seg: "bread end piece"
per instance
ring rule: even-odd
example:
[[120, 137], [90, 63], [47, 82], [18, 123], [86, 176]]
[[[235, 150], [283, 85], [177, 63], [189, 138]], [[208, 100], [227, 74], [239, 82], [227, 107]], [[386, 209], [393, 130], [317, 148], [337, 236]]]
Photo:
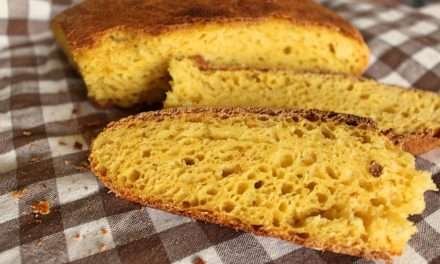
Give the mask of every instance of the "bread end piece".
[[354, 27], [337, 15], [311, 0], [303, 1], [280, 0], [276, 1], [238, 1], [229, 0], [183, 1], [165, 0], [136, 1], [118, 0], [112, 1], [111, 5], [101, 0], [86, 0], [56, 16], [51, 23], [57, 40], [83, 77], [88, 89], [88, 94], [91, 99], [101, 105], [114, 105], [124, 107], [131, 107], [137, 104], [158, 102], [163, 98], [163, 94], [169, 87], [167, 83], [167, 69], [170, 58], [200, 54], [205, 57], [223, 64], [252, 66], [258, 68], [269, 68], [280, 67], [296, 69], [317, 69], [330, 72], [345, 72], [358, 75], [364, 71], [368, 65], [369, 51], [361, 35]]

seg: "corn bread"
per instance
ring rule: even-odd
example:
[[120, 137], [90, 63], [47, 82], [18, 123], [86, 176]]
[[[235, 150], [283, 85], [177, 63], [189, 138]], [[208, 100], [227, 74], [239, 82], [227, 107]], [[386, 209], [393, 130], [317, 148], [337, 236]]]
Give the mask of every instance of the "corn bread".
[[105, 185], [122, 198], [175, 213], [253, 233], [281, 238], [314, 248], [365, 257], [389, 259], [393, 256], [401, 254], [407, 241], [416, 231], [415, 225], [406, 219], [409, 215], [421, 213], [424, 208], [423, 192], [436, 188], [428, 173], [415, 170], [414, 156], [402, 151], [376, 129], [371, 120], [350, 115], [316, 111], [273, 110], [256, 108], [196, 108], [192, 109], [170, 109], [162, 111], [142, 113], [110, 124], [93, 142], [89, 159], [92, 170]]
[[170, 65], [170, 73], [172, 77], [172, 90], [168, 92], [165, 103], [166, 107], [201, 105], [214, 106], [256, 106], [316, 109], [346, 113], [369, 117], [377, 122], [381, 130], [388, 130], [388, 134], [396, 143], [401, 145], [408, 151], [414, 154], [419, 154], [440, 145], [440, 96], [434, 93], [415, 89], [405, 89], [351, 76], [311, 73], [305, 73], [282, 70], [229, 69], [211, 65], [199, 57], [191, 59], [187, 58], [173, 60]]
[[164, 90], [168, 88], [167, 74], [168, 62], [173, 57], [200, 54], [211, 60], [227, 65], [241, 65], [262, 68], [280, 67], [298, 69], [310, 69], [358, 74], [362, 73], [368, 64], [369, 51], [359, 32], [345, 20], [311, 0], [190, 0], [186, 1], [166, 0], [115, 0], [110, 2], [106, 0], [86, 0], [81, 3], [61, 13], [52, 20], [52, 27], [56, 39], [84, 79], [91, 99], [100, 105], [114, 105], [128, 107], [141, 103], [156, 102], [163, 98]]

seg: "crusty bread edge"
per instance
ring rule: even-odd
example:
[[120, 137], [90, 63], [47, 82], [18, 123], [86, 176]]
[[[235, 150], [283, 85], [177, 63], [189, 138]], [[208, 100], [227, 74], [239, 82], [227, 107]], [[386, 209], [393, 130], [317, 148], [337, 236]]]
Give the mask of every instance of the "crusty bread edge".
[[[435, 148], [440, 146], [440, 126], [438, 130], [428, 129], [418, 131], [408, 134], [399, 134], [390, 129], [383, 132], [391, 139], [393, 143], [401, 147], [405, 151], [415, 155], [419, 155], [434, 149]], [[347, 78], [356, 82], [375, 82], [377, 81], [364, 77], [351, 75], [344, 73], [335, 73], [319, 71], [300, 71], [282, 68], [276, 69], [255, 69], [243, 67], [224, 67], [213, 64], [207, 61], [200, 55], [188, 57], [188, 58], [193, 61], [196, 67], [201, 71], [213, 72], [214, 71], [238, 71], [242, 70], [247, 71], [258, 71], [262, 72], [274, 70], [277, 70], [285, 72], [290, 72], [293, 74], [320, 74], [325, 77], [328, 76], [342, 78]], [[434, 94], [434, 92], [421, 90], [414, 88], [407, 89], [396, 85], [387, 85], [391, 88], [398, 89], [405, 92], [429, 93]], [[178, 57], [173, 60], [180, 60]], [[377, 84], [386, 85], [381, 83]]]
[[[142, 199], [133, 194], [129, 189], [117, 188], [107, 176], [105, 171], [97, 169], [97, 162], [94, 156], [94, 143], [92, 143], [89, 159], [91, 171], [98, 177], [99, 180], [117, 196], [127, 200], [180, 215], [187, 216], [199, 220], [229, 227], [233, 229], [249, 232], [254, 234], [279, 238], [304, 246], [322, 250], [328, 250], [336, 253], [340, 253], [370, 259], [382, 259], [390, 263], [393, 256], [398, 256], [402, 252], [373, 251], [363, 250], [359, 250], [333, 243], [322, 243], [317, 240], [301, 238], [300, 234], [291, 234], [287, 235], [261, 228], [257, 228], [244, 224], [238, 220], [221, 213], [202, 211], [195, 209], [182, 209], [177, 206], [163, 201], [159, 199]], [[375, 130], [375, 125], [373, 121], [369, 119], [345, 114], [340, 114], [315, 110], [296, 110], [280, 109], [276, 110], [261, 108], [210, 108], [202, 107], [200, 108], [173, 108], [161, 111], [149, 112], [139, 114], [135, 116], [131, 116], [109, 124], [104, 131], [124, 127], [130, 127], [139, 122], [150, 120], [160, 121], [168, 117], [172, 117], [178, 115], [202, 114], [206, 113], [216, 115], [220, 118], [225, 118], [247, 114], [257, 114], [262, 116], [282, 116], [294, 119], [299, 117], [314, 120], [317, 116], [320, 121], [333, 121], [360, 128], [361, 129], [371, 129]]]
[[[210, 24], [213, 25], [224, 25], [257, 23], [270, 20], [274, 20], [285, 21], [297, 26], [322, 28], [334, 32], [338, 32], [346, 37], [355, 41], [367, 50], [369, 50], [362, 35], [356, 27], [336, 13], [325, 7], [319, 4], [315, 3], [315, 8], [319, 8], [312, 11], [331, 13], [334, 17], [331, 22], [315, 21], [304, 21], [293, 18], [286, 14], [270, 14], [259, 17], [236, 17], [228, 18], [224, 17], [214, 18], [210, 20], [203, 18], [190, 18], [186, 23], [167, 25], [163, 25], [151, 26], [151, 28], [136, 28], [136, 26], [130, 27], [126, 25], [122, 26], [117, 25], [109, 28], [103, 31], [95, 31], [95, 35], [90, 35], [85, 38], [78, 37], [76, 30], [69, 30], [70, 32], [66, 32], [65, 27], [72, 15], [71, 13], [78, 15], [81, 3], [71, 7], [56, 15], [50, 22], [52, 28], [56, 25], [67, 33], [67, 38], [73, 50], [79, 50], [92, 47], [97, 43], [99, 39], [105, 32], [113, 30], [113, 28], [119, 29], [123, 28], [132, 32], [142, 33], [153, 36], [164, 34], [175, 31], [184, 30]], [[363, 64], [365, 70], [368, 65], [368, 51], [364, 56]]]
[[403, 150], [408, 152], [414, 155], [419, 155], [425, 153], [434, 149], [440, 146], [440, 128], [437, 132], [431, 129], [427, 129], [429, 130], [418, 131], [414, 133], [404, 135], [400, 135], [395, 133], [391, 130], [385, 131], [384, 134], [388, 136], [392, 141], [396, 145], [400, 146]]

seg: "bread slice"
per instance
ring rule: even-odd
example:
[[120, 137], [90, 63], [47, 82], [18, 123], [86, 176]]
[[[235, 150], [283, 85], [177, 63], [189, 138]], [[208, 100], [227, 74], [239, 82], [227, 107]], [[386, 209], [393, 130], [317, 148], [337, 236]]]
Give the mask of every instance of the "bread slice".
[[297, 69], [311, 69], [358, 74], [362, 73], [368, 64], [369, 51], [359, 32], [345, 20], [311, 0], [294, 1], [290, 0], [187, 0], [183, 1], [169, 0], [114, 0], [110, 2], [106, 0], [87, 0], [61, 13], [53, 19], [52, 26], [56, 39], [78, 69], [86, 82], [89, 97], [101, 105], [113, 104], [124, 107], [129, 107], [137, 103], [158, 101], [164, 94], [163, 90], [167, 88], [167, 71], [169, 59], [176, 56], [188, 56], [200, 54], [211, 60], [227, 65], [241, 65], [262, 68], [283, 67]]
[[404, 149], [414, 154], [419, 154], [436, 147], [440, 146], [440, 96], [431, 92], [414, 89], [406, 89], [352, 76], [314, 73], [305, 73], [282, 70], [265, 70], [220, 68], [205, 61], [200, 56], [190, 59], [186, 58], [173, 60], [170, 65], [170, 73], [172, 77], [172, 90], [168, 92], [165, 103], [166, 107], [201, 105], [216, 106], [254, 106], [316, 109], [346, 113], [369, 117], [376, 121], [382, 130], [387, 130], [390, 137], [398, 144], [402, 145]]
[[436, 188], [427, 172], [416, 171], [413, 156], [399, 149], [377, 130], [371, 120], [350, 115], [314, 111], [225, 108], [221, 109], [198, 108], [194, 109], [173, 109], [139, 114], [111, 124], [97, 137], [91, 148], [90, 161], [92, 170], [107, 187], [122, 198], [175, 213], [253, 233], [281, 238], [310, 247], [369, 258], [379, 258], [388, 259], [401, 254], [407, 241], [416, 231], [415, 225], [406, 219], [409, 215], [421, 213], [424, 208], [423, 192]]

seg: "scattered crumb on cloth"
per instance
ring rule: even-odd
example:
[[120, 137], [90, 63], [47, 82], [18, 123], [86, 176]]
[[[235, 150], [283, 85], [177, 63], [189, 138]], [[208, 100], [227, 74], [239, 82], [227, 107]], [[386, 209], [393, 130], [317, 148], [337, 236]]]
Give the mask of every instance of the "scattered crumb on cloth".
[[83, 144], [77, 141], [75, 141], [73, 146], [75, 149], [82, 150], [83, 146]]
[[201, 257], [197, 256], [197, 257], [193, 259], [192, 263], [195, 264], [206, 264], [206, 263]]
[[14, 198], [18, 200], [19, 199], [23, 197], [25, 192], [26, 192], [26, 189], [24, 188], [22, 189], [20, 189], [12, 192], [11, 194]]
[[35, 202], [31, 205], [32, 211], [33, 213], [39, 215], [46, 215], [50, 213], [50, 206], [49, 202], [45, 201], [37, 201], [39, 202]]
[[23, 131], [22, 134], [24, 136], [31, 136], [32, 134], [32, 132], [30, 131]]

